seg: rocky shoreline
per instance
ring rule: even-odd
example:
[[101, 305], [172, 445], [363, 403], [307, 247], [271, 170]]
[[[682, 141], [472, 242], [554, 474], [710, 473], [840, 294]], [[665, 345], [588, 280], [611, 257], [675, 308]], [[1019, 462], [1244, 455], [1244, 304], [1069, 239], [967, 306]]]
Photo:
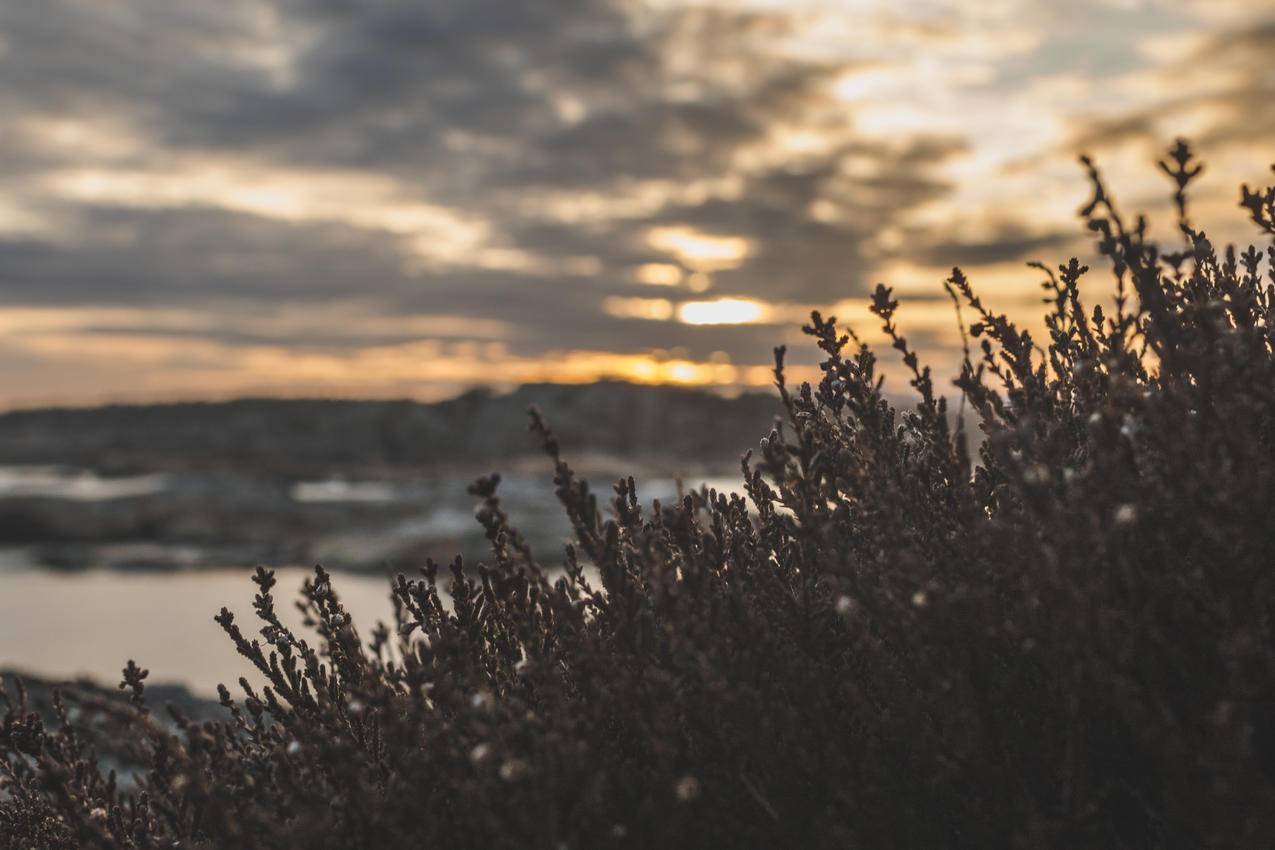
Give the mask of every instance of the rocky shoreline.
[[0, 561], [57, 569], [179, 570], [252, 565], [325, 565], [332, 569], [374, 571], [411, 569], [429, 557], [446, 562], [459, 553], [471, 561], [487, 553], [483, 531], [472, 515], [477, 500], [466, 489], [477, 476], [500, 470], [504, 506], [536, 548], [551, 556], [568, 527], [553, 495], [552, 468], [526, 432], [525, 408], [536, 402], [550, 415], [571, 461], [604, 499], [617, 476], [635, 474], [644, 500], [675, 496], [677, 473], [692, 487], [705, 479], [738, 481], [738, 456], [768, 429], [775, 400], [754, 395], [731, 399], [663, 387], [602, 384], [577, 387], [529, 386], [507, 395], [473, 393], [442, 403], [277, 400], [12, 412], [0, 418]]

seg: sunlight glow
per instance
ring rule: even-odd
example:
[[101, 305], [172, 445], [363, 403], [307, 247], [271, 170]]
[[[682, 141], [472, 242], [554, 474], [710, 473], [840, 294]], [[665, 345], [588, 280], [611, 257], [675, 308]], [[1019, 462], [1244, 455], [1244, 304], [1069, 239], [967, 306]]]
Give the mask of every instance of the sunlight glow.
[[[433, 340], [362, 348], [304, 351], [274, 344], [228, 345], [209, 338], [172, 340], [122, 332], [83, 335], [52, 328], [47, 332], [0, 339], [0, 355], [26, 354], [71, 364], [86, 356], [94, 358], [116, 357], [139, 379], [102, 384], [100, 375], [86, 374], [83, 381], [34, 393], [28, 382], [10, 385], [0, 380], [0, 392], [11, 407], [37, 406], [90, 397], [100, 402], [231, 398], [248, 393], [293, 397], [340, 395], [353, 398], [443, 398], [474, 385], [541, 383], [589, 383], [601, 380], [619, 380], [637, 383], [729, 388], [764, 387], [773, 380], [769, 364], [732, 364], [714, 356], [705, 362], [662, 352], [628, 354], [593, 350], [554, 351], [540, 356], [518, 356], [496, 346], [459, 343], [440, 344]], [[818, 378], [813, 366], [793, 365], [793, 380]]]
[[603, 309], [609, 315], [619, 318], [629, 318], [662, 321], [667, 321], [673, 317], [674, 310], [672, 302], [666, 299], [658, 298], [626, 298], [613, 296], [603, 300]]
[[724, 298], [711, 301], [695, 301], [683, 303], [678, 309], [678, 319], [685, 324], [698, 325], [739, 324], [748, 324], [762, 321], [768, 313], [766, 306], [759, 302], [747, 299]]
[[683, 272], [677, 265], [666, 263], [650, 263], [640, 266], [636, 271], [636, 277], [642, 284], [660, 286], [678, 286], [683, 280]]
[[751, 252], [750, 240], [740, 237], [718, 236], [706, 234], [689, 227], [658, 227], [648, 233], [648, 243], [653, 247], [673, 254], [688, 266], [700, 269], [721, 269], [735, 267]]

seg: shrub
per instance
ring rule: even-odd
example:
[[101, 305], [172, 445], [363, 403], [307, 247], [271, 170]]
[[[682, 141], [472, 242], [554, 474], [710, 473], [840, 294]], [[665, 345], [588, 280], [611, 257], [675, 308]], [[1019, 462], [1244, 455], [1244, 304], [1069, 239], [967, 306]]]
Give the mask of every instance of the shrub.
[[[705, 491], [644, 511], [632, 478], [616, 483], [607, 520], [587, 484], [574, 476], [546, 422], [533, 411], [532, 424], [554, 465], [557, 495], [575, 527], [561, 578], [535, 557], [501, 509], [496, 475], [474, 484], [492, 560], [469, 574], [457, 563], [393, 582], [396, 623], [359, 633], [322, 568], [301, 591], [311, 637], [292, 633], [276, 618], [272, 572], [257, 570], [256, 639], [224, 608], [216, 619], [266, 683], [221, 691], [226, 721], [159, 723], [144, 702], [144, 670], [125, 669], [132, 707], [85, 699], [77, 723], [62, 700], [47, 726], [13, 694], [0, 733], [0, 845], [6, 848], [149, 847], [824, 847], [1115, 848], [1255, 847], [1275, 844], [1275, 677], [1272, 632], [1275, 543], [1275, 190], [1243, 192], [1243, 205], [1273, 246], [1220, 252], [1191, 224], [1185, 191], [1199, 169], [1182, 142], [1161, 165], [1173, 180], [1184, 249], [1164, 252], [1119, 214], [1089, 160], [1094, 197], [1081, 213], [1115, 274], [1115, 302], [1109, 313], [1082, 305], [1078, 261], [1042, 271], [1048, 303], [1045, 346], [982, 303], [959, 269], [946, 284], [953, 300], [973, 317], [957, 387], [981, 429], [978, 452], [899, 330], [896, 299], [880, 286], [870, 304], [907, 368], [920, 402], [901, 412], [884, 399], [874, 353], [817, 312], [806, 329], [825, 354], [819, 384], [788, 388], [779, 348], [774, 376], [787, 415], [743, 463], [745, 496]], [[84, 729], [127, 745], [144, 770], [131, 790], [100, 770]]]

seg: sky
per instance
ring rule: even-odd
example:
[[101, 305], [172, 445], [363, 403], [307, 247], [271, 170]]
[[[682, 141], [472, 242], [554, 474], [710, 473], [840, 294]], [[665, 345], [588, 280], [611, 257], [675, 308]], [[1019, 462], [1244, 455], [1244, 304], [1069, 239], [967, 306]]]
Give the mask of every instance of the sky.
[[[1093, 253], [1075, 214], [1088, 195], [1077, 153], [1094, 153], [1126, 209], [1148, 211], [1155, 232], [1173, 239], [1166, 182], [1154, 162], [1178, 135], [1192, 138], [1210, 165], [1196, 195], [1198, 220], [1222, 239], [1254, 239], [1237, 207], [1239, 183], [1266, 184], [1275, 154], [1275, 0], [450, 0], [17, 0], [0, 6], [0, 408], [263, 395], [442, 398], [474, 385], [613, 379], [740, 389], [767, 385], [773, 345], [789, 344], [798, 375], [818, 358], [798, 329], [812, 307], [836, 313], [871, 340], [879, 338], [862, 299], [880, 281], [904, 297], [897, 321], [941, 373], [959, 342], [942, 282], [954, 264], [964, 268], [986, 301], [1016, 317], [1038, 312], [1040, 275], [1024, 264]], [[1110, 280], [1095, 273], [1086, 285], [1101, 294]]]

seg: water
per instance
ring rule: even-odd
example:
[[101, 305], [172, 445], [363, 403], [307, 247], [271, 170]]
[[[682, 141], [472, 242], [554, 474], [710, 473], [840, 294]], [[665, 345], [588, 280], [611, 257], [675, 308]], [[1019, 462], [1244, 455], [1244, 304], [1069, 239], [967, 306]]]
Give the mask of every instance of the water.
[[395, 488], [388, 483], [377, 481], [349, 481], [337, 478], [319, 481], [299, 482], [291, 488], [290, 495], [293, 500], [300, 502], [391, 502], [400, 497]]
[[169, 476], [158, 474], [104, 478], [91, 471], [49, 466], [0, 466], [0, 498], [50, 498], [84, 502], [143, 496], [161, 492], [169, 487]]
[[[161, 493], [175, 486], [172, 478], [164, 474], [104, 477], [90, 470], [53, 466], [0, 466], [0, 498], [46, 498], [85, 502], [139, 497]], [[387, 503], [419, 497], [421, 487], [379, 480], [349, 480], [339, 476], [319, 480], [295, 482], [288, 491], [289, 498], [298, 503]], [[640, 493], [666, 499], [676, 493], [676, 482], [671, 479], [656, 478], [638, 481]], [[527, 483], [537, 499], [551, 493], [544, 476], [533, 476], [526, 483], [517, 476], [506, 476], [501, 496]], [[742, 490], [740, 477], [732, 475], [691, 479], [684, 483], [696, 487], [705, 484], [723, 491]], [[593, 482], [600, 487], [609, 484], [612, 478], [605, 476]]]
[[[224, 605], [234, 611], [246, 634], [256, 634], [250, 569], [206, 569], [201, 548], [185, 543], [137, 540], [97, 544], [82, 571], [53, 571], [40, 568], [35, 547], [0, 548], [0, 669], [16, 669], [49, 678], [91, 677], [105, 684], [115, 683], [128, 658], [151, 670], [151, 681], [183, 683], [200, 695], [214, 695], [218, 682], [233, 686], [241, 675], [257, 680], [252, 666], [238, 654], [212, 618]], [[117, 499], [165, 488], [167, 481], [159, 475], [104, 479], [89, 473], [49, 467], [0, 467], [0, 496], [35, 496], [76, 501]], [[365, 553], [382, 539], [454, 537], [463, 529], [477, 530], [470, 498], [458, 483], [453, 498], [437, 500], [431, 508], [388, 529], [333, 528], [316, 560], [327, 562], [347, 548], [349, 558]], [[501, 485], [507, 508], [525, 531], [542, 531], [537, 551], [545, 565], [559, 563], [565, 521], [543, 480], [515, 476]], [[392, 619], [387, 577], [343, 572], [335, 574], [335, 587], [366, 639], [375, 621]], [[377, 502], [398, 498], [403, 486], [380, 482], [330, 479], [299, 484], [289, 495], [294, 500], [306, 502]], [[308, 568], [277, 567], [276, 605], [285, 623], [299, 628], [299, 616], [292, 604]], [[640, 500], [648, 506], [654, 497], [670, 502], [678, 488], [672, 479], [638, 480]], [[94, 567], [120, 559], [158, 565], [142, 573]], [[725, 492], [741, 490], [739, 477], [709, 478], [704, 482]], [[604, 479], [597, 481], [599, 496], [606, 494]]]
[[[65, 573], [19, 568], [0, 573], [0, 668], [28, 671], [50, 679], [87, 675], [106, 685], [117, 683], [121, 669], [130, 658], [151, 671], [151, 681], [182, 682], [199, 695], [214, 696], [219, 682], [232, 686], [242, 674], [255, 681], [254, 667], [237, 653], [213, 618], [223, 605], [231, 609], [246, 635], [255, 634], [257, 622], [250, 605], [256, 588], [249, 580], [251, 570], [208, 570], [196, 572], [139, 573], [99, 570]], [[391, 620], [392, 614], [387, 577], [339, 574], [334, 577], [334, 587], [366, 638], [376, 619]], [[302, 568], [277, 569], [276, 606], [285, 624], [299, 629], [301, 617], [292, 605], [303, 579], [313, 573]]]

